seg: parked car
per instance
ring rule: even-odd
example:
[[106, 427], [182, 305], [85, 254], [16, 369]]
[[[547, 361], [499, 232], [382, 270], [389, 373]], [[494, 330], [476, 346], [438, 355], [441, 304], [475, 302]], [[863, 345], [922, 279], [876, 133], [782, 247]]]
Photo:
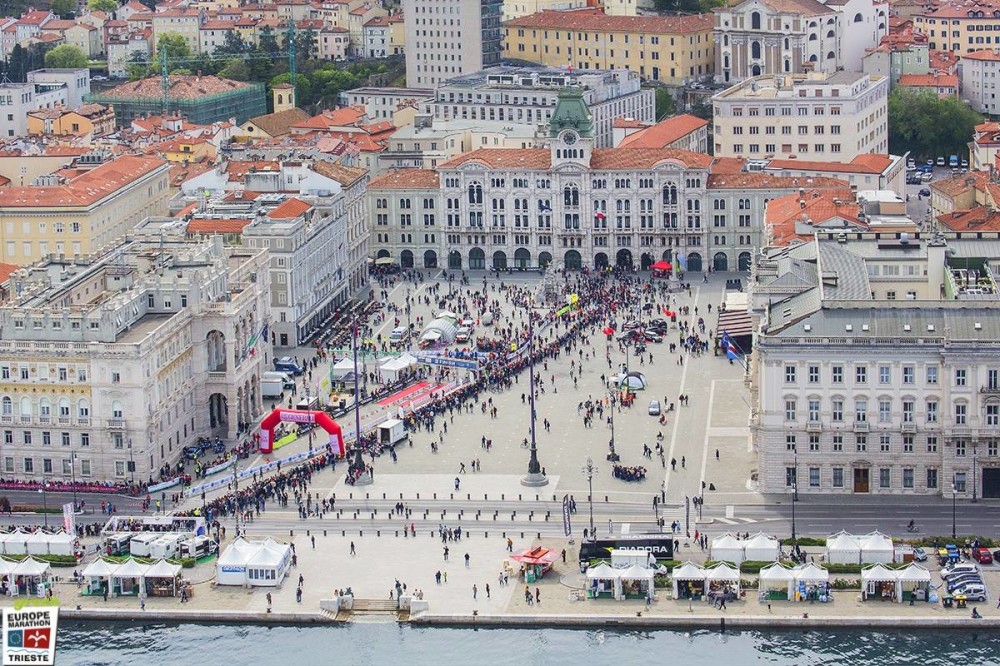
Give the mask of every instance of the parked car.
[[947, 582], [947, 587], [949, 591], [975, 583], [982, 584], [982, 579], [980, 575], [966, 575], [958, 577]]
[[934, 164], [934, 160], [932, 159], [928, 159], [925, 163], [926, 166], [933, 168]]
[[644, 340], [647, 342], [652, 342], [661, 343], [662, 339], [661, 335], [647, 329], [644, 333]]
[[963, 169], [967, 169], [969, 165], [968, 160], [963, 158], [962, 160], [961, 158], [961, 166]]
[[470, 338], [470, 332], [469, 328], [463, 327], [458, 329], [455, 339], [456, 343], [465, 343], [469, 342]]
[[927, 172], [925, 172], [921, 177], [921, 182], [926, 183], [930, 183], [933, 179], [933, 173]]
[[946, 166], [946, 160], [943, 156], [939, 156], [936, 161], [936, 165], [941, 167]]
[[930, 197], [931, 195], [929, 188], [923, 188], [919, 190], [919, 195], [926, 197]]
[[980, 547], [972, 549], [972, 559], [981, 564], [990, 564], [994, 561], [989, 549]]
[[195, 460], [200, 456], [202, 452], [202, 447], [195, 445], [191, 445], [183, 447], [183, 455], [187, 458], [191, 460]]
[[913, 552], [914, 557], [914, 561], [919, 562], [923, 562], [927, 561], [928, 557], [927, 553], [923, 548], [919, 547], [914, 547]]
[[950, 591], [954, 596], [963, 595], [969, 600], [983, 602], [987, 600], [986, 587], [982, 584], [970, 584], [970, 585]]
[[651, 400], [649, 404], [648, 411], [649, 416], [659, 416], [661, 413], [661, 408], [660, 404], [658, 400]]
[[908, 171], [912, 171], [916, 169], [915, 159], [911, 158], [907, 160], [906, 169]]
[[977, 564], [971, 563], [961, 563], [945, 567], [941, 572], [942, 579], [946, 580], [963, 574], [974, 573], [978, 574], [981, 570]]

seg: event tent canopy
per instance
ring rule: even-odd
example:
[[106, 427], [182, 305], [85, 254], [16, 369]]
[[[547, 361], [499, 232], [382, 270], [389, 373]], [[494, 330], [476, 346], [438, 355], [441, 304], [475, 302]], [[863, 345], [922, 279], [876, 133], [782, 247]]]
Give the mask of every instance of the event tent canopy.
[[4, 553], [19, 555], [27, 554], [27, 542], [31, 535], [18, 529], [4, 536], [3, 543]]
[[109, 562], [101, 558], [92, 562], [83, 570], [82, 574], [84, 578], [97, 578], [108, 579], [112, 576], [119, 565], [116, 563]]
[[[345, 379], [349, 377], [353, 377], [355, 367], [354, 360], [350, 357], [346, 357], [336, 363], [331, 370], [331, 375], [335, 380]], [[357, 364], [358, 372], [363, 375], [365, 372], [365, 366], [363, 361], [359, 359]]]
[[777, 562], [759, 570], [759, 586], [761, 590], [784, 590], [789, 599], [793, 598], [794, 578], [793, 572]]
[[27, 536], [26, 542], [27, 553], [35, 555], [45, 555], [49, 553], [49, 535], [40, 531], [31, 534]]
[[654, 570], [642, 567], [634, 563], [631, 567], [620, 572], [620, 578], [624, 581], [646, 580], [651, 581], [653, 580], [655, 574]]
[[860, 564], [861, 547], [857, 537], [843, 531], [827, 538], [826, 546], [827, 550], [827, 561], [832, 564]]
[[17, 576], [34, 577], [43, 577], [47, 576], [50, 570], [50, 565], [46, 562], [42, 562], [31, 557], [30, 556], [15, 566], [12, 573]]
[[861, 575], [863, 585], [872, 582], [896, 582], [899, 578], [899, 572], [889, 569], [879, 562], [862, 570]]
[[652, 270], [661, 271], [668, 271], [672, 269], [672, 264], [668, 261], [664, 260], [660, 260], [652, 264], [651, 267]]
[[646, 377], [643, 373], [636, 371], [630, 371], [632, 372], [619, 374], [616, 380], [616, 385], [620, 388], [628, 388], [634, 390], [644, 390], [647, 386], [647, 381]]
[[1, 578], [10, 574], [14, 571], [17, 563], [12, 562], [6, 559], [0, 558], [0, 578]]
[[824, 583], [829, 581], [829, 571], [811, 562], [793, 569], [793, 574], [796, 582], [809, 584]]
[[384, 380], [388, 382], [393, 382], [398, 380], [401, 374], [418, 363], [417, 359], [408, 353], [404, 353], [398, 357], [389, 360], [382, 364], [379, 368]]
[[732, 534], [728, 533], [712, 539], [710, 551], [712, 558], [717, 561], [724, 562], [731, 562], [738, 565], [745, 560], [743, 543]]
[[743, 547], [745, 559], [751, 561], [777, 561], [780, 555], [780, 545], [777, 539], [759, 532], [744, 542]]
[[891, 539], [877, 530], [860, 538], [861, 550], [860, 554], [862, 563], [892, 563], [894, 555], [894, 547]]
[[75, 536], [65, 532], [59, 532], [54, 534], [48, 535], [48, 553], [54, 555], [73, 555], [73, 546], [76, 540]]
[[706, 580], [716, 582], [740, 582], [740, 572], [737, 568], [733, 567], [726, 563], [722, 562], [706, 570]]
[[931, 574], [926, 568], [916, 563], [911, 563], [906, 568], [897, 572], [899, 581], [903, 582], [928, 583], [931, 581]]
[[704, 581], [706, 578], [706, 571], [701, 567], [690, 561], [688, 561], [673, 570], [672, 575], [674, 580], [683, 581]]
[[601, 562], [598, 566], [588, 569], [586, 576], [588, 580], [616, 580], [620, 578], [620, 572], [609, 565], [605, 562]]
[[177, 576], [181, 573], [182, 569], [181, 565], [171, 563], [162, 559], [149, 566], [145, 573], [145, 578], [172, 578]]

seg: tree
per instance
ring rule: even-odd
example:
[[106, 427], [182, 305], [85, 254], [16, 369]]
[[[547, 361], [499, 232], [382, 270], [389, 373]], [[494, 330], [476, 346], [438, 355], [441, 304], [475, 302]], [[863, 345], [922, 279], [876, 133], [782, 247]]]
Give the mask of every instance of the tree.
[[237, 55], [249, 52], [249, 46], [239, 33], [233, 29], [226, 32], [224, 44], [217, 47], [215, 51], [215, 55]]
[[277, 40], [272, 28], [269, 26], [265, 26], [260, 32], [258, 37], [259, 51], [263, 53], [276, 53], [280, 51]]
[[168, 61], [181, 58], [188, 58], [191, 54], [188, 44], [184, 37], [178, 33], [166, 32], [157, 39], [157, 53], [166, 52]]
[[237, 58], [226, 60], [226, 64], [219, 70], [218, 75], [223, 78], [241, 81], [247, 81], [251, 80], [251, 74], [250, 69], [244, 60]]
[[[114, 0], [87, 0], [87, 7], [91, 12], [100, 11], [109, 14], [115, 12], [119, 7], [118, 3]], [[53, 0], [53, 8], [54, 4], [55, 0]]]
[[889, 150], [895, 154], [901, 154], [908, 151], [919, 157], [928, 158], [958, 154], [964, 149], [977, 124], [982, 123], [983, 117], [956, 97], [939, 98], [937, 94], [928, 90], [915, 90], [898, 87], [890, 96], [888, 104]]
[[52, 12], [60, 16], [60, 18], [69, 20], [75, 18], [77, 5], [76, 0], [52, 0], [50, 4], [50, 8]]
[[[313, 103], [312, 94], [313, 85], [308, 77], [302, 73], [298, 73], [296, 78], [295, 91], [297, 106], [304, 107]], [[277, 85], [290, 83], [290, 74], [285, 73], [273, 77], [270, 82], [270, 87], [272, 88]]]
[[675, 101], [666, 88], [657, 88], [655, 92], [655, 116], [657, 120], [673, 115], [676, 111]]
[[88, 64], [88, 57], [80, 48], [74, 45], [64, 44], [56, 47], [44, 55], [44, 60], [46, 68], [66, 68], [73, 69], [86, 68]]

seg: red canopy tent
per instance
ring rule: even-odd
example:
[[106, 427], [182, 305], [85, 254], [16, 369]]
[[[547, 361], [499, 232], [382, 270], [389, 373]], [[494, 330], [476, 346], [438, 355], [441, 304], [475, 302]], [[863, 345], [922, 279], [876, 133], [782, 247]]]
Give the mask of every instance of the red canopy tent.
[[552, 567], [553, 563], [559, 559], [560, 553], [554, 550], [542, 547], [534, 547], [516, 555], [511, 556], [512, 559], [518, 562], [524, 567], [540, 567], [542, 572], [548, 571]]
[[655, 271], [668, 271], [672, 270], [672, 265], [669, 261], [661, 260], [656, 262], [651, 265], [651, 269]]

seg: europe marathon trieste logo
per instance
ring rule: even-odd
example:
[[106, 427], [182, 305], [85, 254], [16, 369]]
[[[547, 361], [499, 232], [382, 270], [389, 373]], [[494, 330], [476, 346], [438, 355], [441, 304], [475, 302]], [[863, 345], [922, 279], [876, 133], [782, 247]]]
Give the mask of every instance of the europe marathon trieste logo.
[[54, 664], [58, 615], [58, 605], [29, 605], [19, 608], [3, 608], [3, 639], [2, 660], [3, 666], [30, 664], [42, 666], [50, 666]]

